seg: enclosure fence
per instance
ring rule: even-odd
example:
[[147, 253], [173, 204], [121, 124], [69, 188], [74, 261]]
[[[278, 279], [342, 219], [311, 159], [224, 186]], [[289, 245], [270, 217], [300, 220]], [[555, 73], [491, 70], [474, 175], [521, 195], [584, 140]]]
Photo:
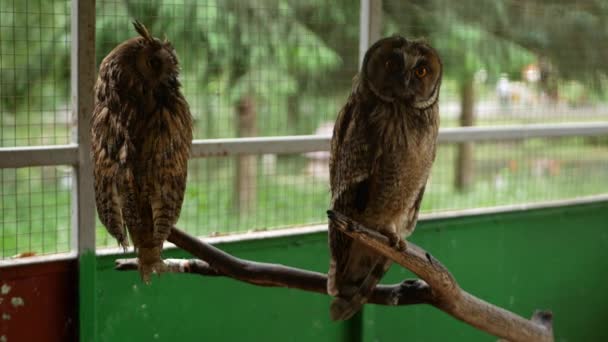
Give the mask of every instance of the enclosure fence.
[[[202, 237], [278, 228], [323, 225], [329, 201], [328, 154], [333, 121], [350, 90], [351, 81], [368, 46], [381, 36], [398, 32], [406, 36], [425, 35], [444, 57], [448, 69], [473, 58], [444, 41], [432, 22], [396, 21], [395, 13], [412, 13], [415, 3], [384, 0], [338, 1], [330, 6], [317, 0], [305, 5], [294, 1], [109, 1], [3, 1], [0, 11], [0, 261], [6, 263], [34, 255], [58, 254], [71, 258], [84, 251], [116, 245], [96, 219], [90, 152], [89, 122], [93, 107], [93, 87], [99, 62], [113, 47], [133, 34], [131, 18], [139, 18], [157, 37], [164, 33], [173, 41], [182, 66], [181, 80], [195, 120], [195, 138], [192, 149], [186, 198], [178, 226]], [[440, 106], [442, 121], [437, 158], [423, 203], [423, 216], [466, 209], [516, 205], [594, 196], [591, 200], [605, 199], [608, 182], [608, 97], [587, 98], [577, 96], [553, 100], [549, 91], [535, 91], [536, 58], [524, 47], [510, 43], [496, 46], [496, 35], [484, 37], [483, 23], [460, 13], [467, 8], [446, 9], [446, 2], [436, 1], [431, 9], [454, 21], [445, 39], [456, 40], [461, 49], [477, 49], [479, 56], [466, 83], [451, 73], [445, 74]], [[522, 69], [522, 80], [530, 73], [531, 81], [508, 81], [492, 63], [499, 63], [495, 53], [515, 56], [505, 63], [505, 70]], [[480, 92], [473, 102], [477, 122], [463, 120], [468, 88]], [[513, 13], [530, 17], [530, 22], [542, 14], [536, 7], [527, 7], [511, 2]], [[593, 88], [594, 81], [560, 82], [560, 89]]]

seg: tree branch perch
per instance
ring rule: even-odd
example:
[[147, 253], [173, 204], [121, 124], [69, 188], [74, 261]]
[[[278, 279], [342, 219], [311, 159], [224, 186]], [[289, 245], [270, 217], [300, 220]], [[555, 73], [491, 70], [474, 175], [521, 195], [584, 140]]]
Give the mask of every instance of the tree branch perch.
[[[207, 276], [222, 276], [259, 286], [293, 288], [327, 295], [326, 286], [327, 278], [325, 274], [299, 269], [277, 264], [263, 263], [245, 260], [235, 257], [209, 244], [174, 227], [168, 240], [177, 246], [202, 260], [192, 259], [164, 259], [171, 273], [189, 273]], [[432, 300], [430, 287], [424, 282], [419, 280], [406, 280], [399, 284], [377, 286], [369, 302], [384, 305], [406, 305], [428, 303]], [[115, 269], [123, 271], [137, 269], [137, 258], [130, 259], [117, 259]]]
[[347, 217], [335, 211], [328, 211], [328, 216], [336, 223], [338, 228], [351, 237], [364, 243], [375, 250], [416, 274], [431, 287], [434, 300], [430, 304], [458, 319], [493, 335], [513, 341], [531, 341], [548, 342], [553, 341], [552, 329], [547, 327], [546, 322], [550, 322], [551, 312], [538, 312], [538, 319], [528, 320], [473, 296], [460, 288], [452, 274], [437, 260], [421, 248], [408, 241], [405, 251], [398, 250], [390, 246], [388, 238], [353, 221]]
[[[370, 298], [369, 303], [394, 306], [398, 305], [429, 304], [481, 330], [510, 341], [533, 341], [552, 342], [551, 312], [537, 311], [530, 321], [477, 298], [462, 290], [450, 272], [436, 259], [415, 244], [407, 241], [407, 249], [403, 252], [390, 247], [386, 237], [355, 222], [340, 213], [329, 211], [328, 214], [338, 223], [338, 228], [353, 238], [359, 240], [419, 276], [423, 280], [406, 280], [399, 284], [377, 286]], [[237, 258], [214, 247], [209, 244], [174, 227], [168, 240], [201, 260], [193, 259], [165, 259], [171, 273], [191, 273], [206, 276], [222, 276], [231, 278], [258, 286], [294, 288], [317, 293], [326, 294], [326, 286], [327, 278], [325, 274], [275, 264], [255, 262]], [[121, 270], [137, 270], [137, 259], [118, 259], [116, 269]]]

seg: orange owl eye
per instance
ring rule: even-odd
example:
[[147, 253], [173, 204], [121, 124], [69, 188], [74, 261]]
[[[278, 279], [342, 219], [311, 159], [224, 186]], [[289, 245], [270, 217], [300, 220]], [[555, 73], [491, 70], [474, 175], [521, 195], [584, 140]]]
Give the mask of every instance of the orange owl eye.
[[423, 66], [422, 66], [415, 69], [415, 73], [418, 78], [422, 78], [426, 76], [428, 72], [427, 68]]

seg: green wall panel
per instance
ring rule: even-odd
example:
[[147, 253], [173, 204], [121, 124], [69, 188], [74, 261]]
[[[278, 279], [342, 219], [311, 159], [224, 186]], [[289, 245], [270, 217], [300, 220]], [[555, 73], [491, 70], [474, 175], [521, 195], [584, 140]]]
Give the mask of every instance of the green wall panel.
[[[605, 323], [608, 316], [608, 204], [600, 204], [565, 208], [540, 210], [430, 222], [423, 222], [413, 238], [416, 243], [425, 247], [448, 267], [464, 289], [477, 296], [526, 317], [530, 317], [535, 309], [550, 309], [554, 312], [555, 341], [608, 341], [608, 330]], [[495, 341], [496, 339], [452, 318], [446, 314], [428, 306], [402, 308], [368, 307], [364, 313], [364, 335], [366, 341], [393, 341], [402, 336], [411, 341]], [[407, 272], [394, 266], [385, 278], [384, 282], [395, 282], [410, 276]]]
[[[100, 257], [97, 289], [98, 293], [99, 341], [169, 341], [331, 341], [348, 340], [347, 336], [349, 323], [333, 323], [328, 318], [329, 297], [317, 294], [288, 289], [266, 288], [254, 286], [223, 278], [204, 277], [193, 275], [175, 275], [167, 274], [154, 278], [150, 287], [141, 283], [137, 272], [117, 272], [112, 269], [114, 257]], [[328, 256], [326, 238], [322, 233], [294, 238], [253, 241], [246, 243], [224, 244], [221, 248], [239, 257], [267, 262], [278, 262], [299, 267], [325, 272], [328, 264]], [[170, 251], [165, 257], [188, 257], [185, 253]]]
[[[114, 256], [98, 257], [97, 297], [98, 341], [168, 341], [355, 341], [360, 333], [362, 341], [496, 341], [493, 337], [478, 331], [431, 307], [425, 306], [400, 307], [366, 306], [362, 315], [347, 323], [332, 323], [328, 316], [329, 297], [295, 290], [265, 288], [248, 285], [224, 278], [207, 278], [190, 275], [163, 275], [154, 279], [151, 286], [142, 285], [136, 272], [121, 273], [113, 270]], [[550, 308], [555, 314], [556, 341], [593, 341], [608, 340], [608, 330], [604, 322], [608, 319], [608, 202], [587, 205], [421, 222], [412, 240], [431, 252], [451, 270], [464, 289], [477, 296], [527, 317], [537, 308]], [[268, 262], [275, 262], [325, 272], [328, 264], [326, 233], [303, 236], [225, 244], [221, 248], [239, 257]], [[385, 284], [397, 282], [412, 275], [394, 266], [384, 280]], [[166, 257], [187, 257], [180, 251], [168, 251]]]

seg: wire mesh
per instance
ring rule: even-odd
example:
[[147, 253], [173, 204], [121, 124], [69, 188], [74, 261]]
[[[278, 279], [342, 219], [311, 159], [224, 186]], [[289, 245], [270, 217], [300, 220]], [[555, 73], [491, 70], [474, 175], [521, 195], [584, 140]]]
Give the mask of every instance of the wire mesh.
[[0, 147], [36, 145], [64, 144], [69, 142], [70, 138], [71, 117], [69, 108], [70, 12], [70, 1], [57, 1], [27, 0], [23, 1], [1, 0], [0, 4]]
[[[329, 199], [328, 173], [327, 160], [311, 160], [307, 155], [275, 155], [268, 154], [257, 156], [217, 157], [191, 160], [189, 164], [189, 180], [179, 222], [176, 226], [199, 236], [219, 236], [233, 233], [268, 230], [274, 228], [316, 224], [324, 221]], [[98, 229], [98, 244], [104, 246], [116, 246], [116, 241], [106, 233], [101, 225]], [[247, 173], [247, 180], [239, 182], [237, 175]]]
[[[453, 144], [441, 145], [438, 150], [437, 157], [422, 203], [422, 213], [429, 213], [566, 199], [583, 196], [603, 194], [608, 186], [608, 140], [599, 138], [576, 138], [535, 139], [476, 144], [474, 150], [473, 181], [468, 189], [459, 191], [455, 185], [457, 168], [455, 168], [459, 147]], [[327, 160], [328, 151], [293, 155], [261, 155], [255, 157], [254, 181], [237, 183], [238, 168], [243, 166], [243, 157], [215, 157], [191, 160], [189, 169], [190, 175], [186, 197], [178, 227], [200, 236], [214, 236], [284, 227], [326, 223], [325, 212], [329, 206], [330, 193], [328, 184], [329, 172]], [[115, 242], [99, 228], [100, 244], [114, 246]]]
[[[70, 142], [71, 117], [69, 106], [70, 1], [0, 0], [0, 147], [64, 144]], [[0, 169], [0, 259], [38, 254], [47, 254], [70, 251], [70, 199], [71, 175], [69, 167], [35, 167], [15, 169]]]
[[[168, 1], [112, 1], [102, 0], [97, 2], [97, 63], [120, 42], [135, 35], [130, 23], [132, 18], [140, 19], [157, 37], [165, 34], [175, 47], [181, 64], [180, 78], [195, 121], [194, 139], [305, 134], [329, 134], [336, 114], [350, 91], [352, 78], [357, 71], [359, 18], [358, 3], [339, 1], [329, 7], [322, 1]], [[326, 214], [328, 189], [327, 179], [304, 173], [299, 169], [308, 162], [304, 156], [259, 155], [240, 158], [208, 158], [190, 161], [187, 194], [178, 225], [199, 235], [214, 235], [320, 222]], [[100, 245], [114, 245], [98, 221], [97, 236]], [[238, 173], [249, 173], [239, 179]]]
[[457, 180], [458, 168], [459, 146], [453, 144], [440, 146], [422, 204], [422, 212], [429, 213], [454, 210], [531, 203], [567, 199], [585, 196], [605, 194], [608, 187], [608, 175], [605, 171], [608, 166], [608, 140], [600, 138], [575, 138], [535, 139], [489, 143], [478, 143], [474, 145], [472, 167], [470, 171], [471, 183], [465, 188], [459, 188]]
[[[605, 32], [599, 23], [608, 16], [608, 8], [593, 1], [552, 2], [546, 1], [455, 1], [437, 0], [422, 2], [383, 0], [382, 35], [398, 33], [409, 38], [423, 38], [433, 45], [442, 57], [444, 69], [440, 106], [441, 127], [578, 122], [604, 122], [608, 121], [607, 70], [600, 62], [608, 47], [600, 32]], [[440, 147], [421, 209], [427, 212], [527, 203], [606, 193], [606, 177], [602, 171], [606, 166], [606, 139], [570, 138], [566, 139], [533, 139], [519, 142], [507, 141], [494, 143], [449, 145]]]
[[[158, 37], [166, 35], [175, 47], [181, 64], [181, 82], [195, 120], [194, 139], [305, 134], [330, 134], [338, 111], [347, 99], [358, 64], [359, 1], [235, 0], [182, 1], [178, 0], [97, 0], [96, 54], [97, 64], [114, 46], [135, 35], [130, 20], [139, 19]], [[608, 9], [602, 2], [583, 0], [564, 2], [502, 0], [414, 1], [383, 0], [382, 35], [398, 33], [410, 38], [425, 37], [440, 53], [445, 63], [440, 104], [442, 126], [608, 121], [608, 111], [605, 24]], [[570, 198], [607, 192], [608, 143], [605, 137], [544, 139], [440, 146], [422, 206], [424, 213]], [[213, 157], [190, 160], [186, 198], [178, 225], [197, 235], [218, 235], [324, 222], [329, 200], [327, 151], [302, 154]], [[70, 0], [0, 0], [0, 147], [59, 144], [70, 142], [71, 118], [69, 106]], [[44, 254], [69, 250], [71, 172], [65, 167], [34, 167], [1, 170], [1, 258], [29, 252]], [[97, 237], [98, 246], [116, 246], [98, 220]]]
[[[196, 120], [195, 138], [206, 138], [302, 134], [330, 134], [338, 111], [347, 98], [358, 63], [358, 9], [352, 2], [338, 1], [332, 7], [323, 2], [269, 1], [143, 2], [98, 1], [98, 36], [100, 45], [98, 60], [120, 41], [133, 35], [127, 19], [136, 17], [146, 23], [156, 35], [166, 34], [173, 42], [181, 61], [184, 90]], [[385, 0], [383, 11], [383, 35], [399, 33], [408, 37], [426, 37], [442, 54], [445, 69], [440, 108], [443, 127], [466, 125], [492, 125], [578, 121], [606, 121], [608, 111], [602, 81], [587, 74], [583, 77], [564, 76], [558, 72], [573, 59], [568, 52], [552, 54], [553, 60], [520, 42], [523, 30], [547, 30], [538, 20], [539, 15], [548, 20], [547, 14], [538, 10], [539, 2], [529, 6], [508, 0], [503, 10], [491, 1], [450, 2], [446, 1], [408, 2]], [[566, 139], [542, 139], [469, 145], [468, 169], [459, 171], [464, 145], [441, 145], [422, 207], [424, 213], [561, 199], [602, 193], [607, 181], [601, 170], [606, 167], [606, 145], [599, 140], [570, 138]], [[324, 213], [329, 204], [327, 151], [306, 154], [278, 156], [216, 157], [191, 161], [188, 187], [179, 226], [198, 235], [215, 235], [325, 222]], [[519, 21], [521, 31], [491, 31], [492, 15], [508, 21]], [[113, 245], [100, 227], [101, 244]], [[590, 55], [587, 60], [578, 58], [578, 63], [596, 63]], [[469, 119], [463, 119], [463, 110], [469, 110]]]
[[398, 33], [410, 38], [424, 38], [438, 50], [444, 62], [444, 78], [440, 102], [442, 127], [458, 126], [462, 124], [463, 96], [468, 96], [473, 103], [471, 119], [474, 125], [490, 125], [608, 121], [607, 72], [604, 61], [608, 49], [603, 22], [608, 15], [608, 7], [597, 2], [586, 0], [564, 2], [503, 0], [471, 0], [459, 1], [435, 0], [422, 2], [412, 1], [384, 0], [383, 35]]
[[0, 170], [1, 185], [0, 190], [0, 259], [53, 253], [66, 252], [70, 250], [71, 228], [71, 190], [72, 184], [71, 167], [38, 167]]
[[[120, 42], [136, 35], [130, 23], [134, 17], [145, 24], [155, 36], [166, 35], [174, 46], [181, 64], [181, 82], [195, 120], [194, 139], [222, 138], [242, 136], [238, 129], [239, 105], [244, 101], [252, 101], [254, 106], [253, 128], [258, 136], [313, 134], [320, 124], [332, 121], [351, 85], [351, 79], [356, 72], [358, 55], [358, 7], [351, 2], [341, 1], [331, 6], [324, 6], [322, 1], [301, 2], [272, 0], [268, 1], [134, 1], [100, 0], [97, 4], [97, 63]], [[327, 22], [335, 16], [336, 22]]]

